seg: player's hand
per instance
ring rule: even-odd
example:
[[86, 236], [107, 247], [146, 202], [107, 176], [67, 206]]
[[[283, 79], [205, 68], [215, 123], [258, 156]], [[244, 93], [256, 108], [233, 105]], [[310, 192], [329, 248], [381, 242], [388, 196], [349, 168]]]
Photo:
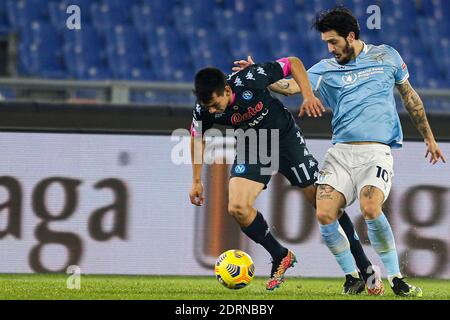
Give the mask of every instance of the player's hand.
[[304, 99], [302, 104], [300, 108], [299, 117], [303, 117], [305, 113], [310, 117], [313, 116], [316, 118], [318, 116], [322, 117], [322, 113], [326, 112], [325, 111], [325, 109], [321, 102], [318, 98], [313, 95], [308, 97], [304, 97]]
[[434, 165], [435, 164], [441, 159], [443, 163], [447, 163], [442, 152], [440, 148], [434, 138], [430, 138], [432, 139], [424, 139], [427, 149], [425, 156], [426, 159], [430, 154], [430, 158], [429, 162], [433, 164]]
[[197, 206], [199, 206], [203, 205], [205, 199], [203, 195], [203, 186], [201, 182], [194, 182], [192, 185], [191, 191], [190, 191], [189, 195], [191, 203]]
[[238, 72], [248, 67], [253, 64], [254, 64], [254, 62], [251, 56], [248, 56], [247, 60], [244, 60], [234, 61], [234, 65], [236, 65], [236, 66], [232, 68], [233, 73], [234, 72]]

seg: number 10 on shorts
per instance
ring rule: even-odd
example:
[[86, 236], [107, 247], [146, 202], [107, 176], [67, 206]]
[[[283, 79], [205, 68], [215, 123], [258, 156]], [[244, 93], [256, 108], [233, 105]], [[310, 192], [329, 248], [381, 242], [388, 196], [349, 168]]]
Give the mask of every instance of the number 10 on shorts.
[[389, 180], [389, 175], [387, 171], [381, 167], [380, 166], [376, 166], [377, 170], [377, 175], [376, 173], [377, 178], [381, 178], [380, 177], [386, 182], [390, 181]]

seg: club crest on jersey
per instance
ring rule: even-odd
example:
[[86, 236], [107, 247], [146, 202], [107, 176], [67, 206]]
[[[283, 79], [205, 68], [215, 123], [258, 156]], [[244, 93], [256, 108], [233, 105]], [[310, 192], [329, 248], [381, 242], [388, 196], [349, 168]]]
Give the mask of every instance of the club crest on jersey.
[[342, 77], [342, 81], [343, 81], [345, 85], [350, 85], [356, 82], [356, 81], [358, 77], [356, 74], [351, 73], [343, 76]]
[[248, 91], [244, 91], [242, 94], [242, 98], [246, 100], [251, 100], [253, 98], [253, 94], [252, 92], [247, 90]]
[[245, 165], [240, 164], [242, 165], [237, 165], [234, 170], [236, 174], [241, 174], [245, 173], [246, 169]]

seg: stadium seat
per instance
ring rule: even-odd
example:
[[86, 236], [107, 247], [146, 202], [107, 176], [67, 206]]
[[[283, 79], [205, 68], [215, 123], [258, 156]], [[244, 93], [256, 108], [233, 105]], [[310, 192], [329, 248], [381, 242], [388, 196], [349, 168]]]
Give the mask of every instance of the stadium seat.
[[203, 12], [196, 11], [195, 7], [178, 7], [174, 9], [174, 20], [175, 26], [179, 32], [183, 34], [188, 37], [194, 33], [198, 29], [209, 29], [209, 32], [214, 33], [216, 32], [213, 25], [213, 21], [211, 15], [207, 13]]
[[25, 61], [24, 66], [27, 68], [26, 75], [46, 78], [61, 79], [66, 77], [67, 73], [64, 67], [62, 57], [60, 51], [55, 51], [54, 48], [49, 47], [44, 43], [25, 43], [20, 45], [20, 54]]
[[162, 13], [153, 7], [147, 5], [139, 6], [137, 5], [132, 8], [131, 15], [132, 20], [133, 24], [140, 34], [144, 36], [156, 28], [160, 27], [164, 27], [170, 24], [169, 22], [170, 17], [166, 13]]
[[382, 13], [387, 16], [391, 18], [400, 19], [404, 19], [404, 21], [414, 21], [417, 17], [417, 0], [382, 0], [380, 1]]
[[447, 18], [450, 14], [450, 8], [449, 4], [447, 0], [421, 0], [420, 3], [421, 4], [420, 9], [422, 14], [427, 17], [432, 18], [440, 18], [442, 19], [443, 17]]
[[[323, 58], [330, 58], [326, 45], [311, 25], [314, 16], [318, 11], [342, 4], [351, 9], [359, 19], [361, 28], [361, 38], [368, 43], [375, 44], [386, 43], [397, 49], [410, 67], [413, 81], [420, 87], [437, 88], [448, 86], [450, 78], [450, 60], [448, 32], [450, 28], [450, 7], [447, 0], [293, 0], [273, 1], [251, 0], [129, 0], [6, 0], [0, 2], [0, 34], [13, 30], [19, 34], [18, 71], [22, 75], [56, 77], [65, 76], [80, 79], [119, 79], [173, 81], [191, 81], [195, 71], [208, 65], [216, 66], [228, 73], [235, 59], [245, 58], [249, 53], [259, 62], [290, 55], [300, 56], [307, 67]], [[373, 4], [380, 5], [383, 15], [381, 30], [369, 30], [365, 22], [367, 7]], [[80, 6], [82, 14], [82, 30], [69, 30], [64, 26], [68, 16], [66, 10], [69, 3]]]
[[213, 66], [219, 68], [225, 73], [230, 73], [233, 62], [231, 56], [227, 42], [221, 37], [211, 33], [205, 29], [197, 29], [188, 39], [188, 43], [194, 66], [195, 71], [207, 66]]
[[46, 14], [47, 10], [46, 6], [41, 5], [47, 3], [43, 1], [23, 0], [9, 0], [6, 5], [7, 7], [7, 13], [9, 21], [12, 27], [16, 29], [25, 26], [33, 21], [42, 21], [46, 19]]
[[9, 22], [7, 10], [7, 2], [5, 1], [0, 1], [0, 35], [7, 35], [12, 29]]
[[289, 15], [296, 12], [301, 9], [302, 2], [301, 2], [297, 0], [285, 0], [283, 1], [262, 1], [262, 6], [265, 11], [272, 12], [279, 14], [287, 14]]
[[230, 10], [222, 10], [216, 9], [213, 14], [216, 23], [216, 27], [219, 32], [223, 35], [227, 37], [231, 37], [235, 35], [240, 31], [251, 30], [255, 30], [254, 20], [254, 16], [247, 13], [237, 13]]
[[121, 9], [104, 3], [93, 3], [90, 8], [91, 17], [93, 25], [101, 32], [106, 32], [114, 26], [116, 25], [131, 24], [131, 18], [128, 10], [119, 10]]
[[[255, 24], [259, 34], [258, 36], [265, 38], [265, 40], [269, 42], [274, 40], [272, 38], [277, 34], [281, 32], [286, 32], [290, 33], [295, 31], [295, 25], [293, 19], [286, 19], [286, 15], [283, 13], [279, 13], [267, 11], [257, 11], [255, 14]], [[260, 23], [260, 21], [264, 21], [264, 23]]]

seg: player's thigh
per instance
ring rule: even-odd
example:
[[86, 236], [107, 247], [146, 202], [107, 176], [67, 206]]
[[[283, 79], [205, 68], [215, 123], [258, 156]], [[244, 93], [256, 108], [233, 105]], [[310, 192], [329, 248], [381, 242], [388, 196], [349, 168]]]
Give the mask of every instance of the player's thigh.
[[362, 188], [359, 196], [360, 204], [360, 209], [365, 219], [375, 219], [381, 214], [382, 210], [382, 205], [384, 201], [385, 196], [382, 190], [375, 186], [367, 185]]
[[[380, 201], [380, 205], [386, 201], [389, 195], [392, 185], [392, 179], [394, 175], [393, 168], [393, 159], [390, 152], [371, 151], [366, 153], [366, 155], [369, 160], [367, 165], [362, 167], [355, 172], [355, 178], [358, 196], [360, 199], [360, 203], [362, 200], [362, 196], [366, 195], [363, 201], [366, 202]], [[374, 193], [379, 196], [375, 198], [373, 197]], [[381, 200], [378, 198], [381, 194]], [[373, 189], [374, 186], [376, 190]]]
[[316, 210], [318, 219], [321, 224], [328, 224], [332, 222], [337, 219], [340, 213], [341, 209], [345, 207], [346, 201], [344, 195], [329, 185], [323, 184], [318, 185], [316, 196], [316, 203], [317, 207]]
[[251, 180], [241, 177], [231, 177], [229, 183], [229, 202], [230, 206], [248, 207], [252, 207], [258, 196], [265, 187], [265, 184], [263, 183]]
[[305, 143], [301, 130], [297, 126], [293, 126], [288, 133], [284, 136], [280, 145], [280, 149], [279, 153], [280, 155], [279, 172], [283, 174], [288, 179], [292, 186], [296, 186], [302, 188], [306, 188], [314, 184], [318, 176], [318, 162], [309, 151]]
[[[356, 189], [352, 178], [350, 169], [343, 164], [346, 162], [345, 156], [332, 148], [331, 148], [326, 155], [316, 183], [318, 187], [316, 201], [318, 206], [318, 201], [323, 201], [328, 200], [326, 196], [327, 193], [331, 193], [330, 188], [320, 187], [322, 185], [328, 186], [341, 195], [344, 200], [344, 204], [343, 207], [351, 205], [357, 197], [355, 191]], [[323, 197], [319, 198], [319, 190], [322, 190]], [[335, 196], [333, 201], [341, 197]]]

